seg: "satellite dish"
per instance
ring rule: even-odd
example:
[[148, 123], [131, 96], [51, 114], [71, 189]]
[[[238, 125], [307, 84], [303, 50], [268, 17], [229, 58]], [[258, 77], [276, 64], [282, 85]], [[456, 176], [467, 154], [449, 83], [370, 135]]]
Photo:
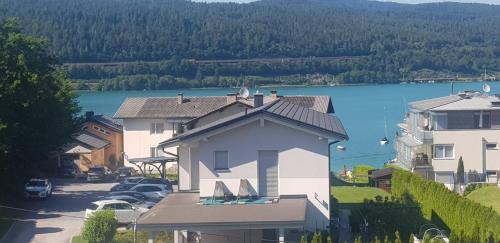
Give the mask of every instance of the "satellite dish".
[[248, 89], [244, 87], [243, 87], [239, 90], [239, 94], [242, 98], [247, 99], [249, 97], [250, 93]]
[[482, 88], [485, 93], [489, 93], [491, 91], [491, 87], [487, 84], [484, 84]]

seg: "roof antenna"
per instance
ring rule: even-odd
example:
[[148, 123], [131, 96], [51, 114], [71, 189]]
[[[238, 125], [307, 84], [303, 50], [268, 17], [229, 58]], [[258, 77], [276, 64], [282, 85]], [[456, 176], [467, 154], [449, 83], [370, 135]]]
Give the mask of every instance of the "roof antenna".
[[491, 87], [487, 84], [485, 83], [482, 88], [484, 93], [488, 94], [491, 90]]

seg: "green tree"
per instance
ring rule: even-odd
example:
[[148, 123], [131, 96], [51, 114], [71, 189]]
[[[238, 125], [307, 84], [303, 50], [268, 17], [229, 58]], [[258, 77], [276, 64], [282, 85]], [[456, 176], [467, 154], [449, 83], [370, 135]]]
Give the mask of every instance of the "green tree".
[[85, 223], [82, 232], [82, 237], [90, 243], [111, 243], [116, 232], [117, 224], [118, 223], [115, 217], [115, 212], [111, 210], [102, 210], [94, 213]]
[[0, 165], [0, 184], [5, 188], [20, 192], [19, 188], [28, 177], [38, 173], [55, 169], [55, 159], [48, 159], [52, 152], [57, 150], [71, 139], [71, 135], [78, 129], [79, 123], [77, 116], [79, 109], [76, 100], [76, 95], [70, 86], [64, 74], [56, 68], [56, 60], [48, 54], [46, 41], [22, 34], [15, 19], [6, 19], [0, 23]]
[[464, 164], [462, 156], [461, 155], [458, 162], [457, 173], [457, 181], [459, 184], [463, 184], [465, 180]]

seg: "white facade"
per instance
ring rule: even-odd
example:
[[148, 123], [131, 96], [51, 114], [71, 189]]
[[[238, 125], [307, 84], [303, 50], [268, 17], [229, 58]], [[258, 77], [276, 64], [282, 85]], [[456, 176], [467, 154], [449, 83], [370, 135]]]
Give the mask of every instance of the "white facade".
[[[319, 229], [326, 229], [329, 224], [329, 206], [330, 208], [328, 141], [315, 134], [297, 127], [292, 128], [275, 120], [259, 117], [248, 119], [234, 127], [215, 134], [208, 134], [198, 140], [184, 143], [179, 148], [180, 159], [179, 164], [179, 190], [199, 190], [200, 197], [212, 197], [216, 181], [222, 181], [234, 195], [238, 194], [240, 179], [248, 179], [255, 194], [259, 195], [259, 151], [276, 151], [278, 158], [278, 191], [280, 196], [287, 195], [307, 195], [308, 203], [305, 229], [312, 231]], [[227, 151], [229, 156], [228, 170], [218, 171], [214, 169], [214, 151]]]
[[[123, 119], [123, 133], [125, 160], [125, 166], [135, 167], [134, 165], [128, 162], [129, 159], [153, 157], [156, 156], [164, 156], [165, 154], [159, 149], [154, 153], [152, 148], [157, 148], [159, 143], [173, 137], [174, 135], [174, 128], [178, 127], [178, 122], [169, 121], [165, 119], [137, 119]], [[168, 148], [166, 151], [177, 154], [177, 148]], [[156, 129], [152, 129], [153, 126]]]
[[[403, 124], [403, 134], [396, 138], [397, 158], [399, 164], [410, 170], [424, 172], [428, 175], [428, 178], [444, 184], [450, 189], [454, 189], [457, 179], [457, 166], [461, 156], [464, 162], [465, 182], [482, 182], [497, 183], [500, 169], [500, 152], [499, 148], [500, 138], [500, 113], [496, 98], [474, 93], [467, 98], [452, 100], [439, 106], [427, 109], [414, 109], [410, 112], [405, 124]], [[420, 101], [415, 103], [417, 107], [427, 101]], [[450, 97], [437, 98], [446, 99]]]

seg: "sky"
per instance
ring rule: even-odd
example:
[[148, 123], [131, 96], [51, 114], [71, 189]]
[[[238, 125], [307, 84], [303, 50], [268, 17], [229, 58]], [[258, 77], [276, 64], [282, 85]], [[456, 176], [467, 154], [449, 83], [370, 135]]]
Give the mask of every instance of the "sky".
[[[438, 2], [442, 2], [442, 0], [379, 0], [382, 1], [390, 1], [402, 3], [408, 3], [412, 4], [423, 3]], [[500, 5], [500, 0], [451, 0], [454, 2], [473, 3], [471, 2], [478, 3], [495, 4]], [[254, 0], [196, 0], [194, 1], [205, 2], [235, 2], [246, 3], [251, 2]]]

